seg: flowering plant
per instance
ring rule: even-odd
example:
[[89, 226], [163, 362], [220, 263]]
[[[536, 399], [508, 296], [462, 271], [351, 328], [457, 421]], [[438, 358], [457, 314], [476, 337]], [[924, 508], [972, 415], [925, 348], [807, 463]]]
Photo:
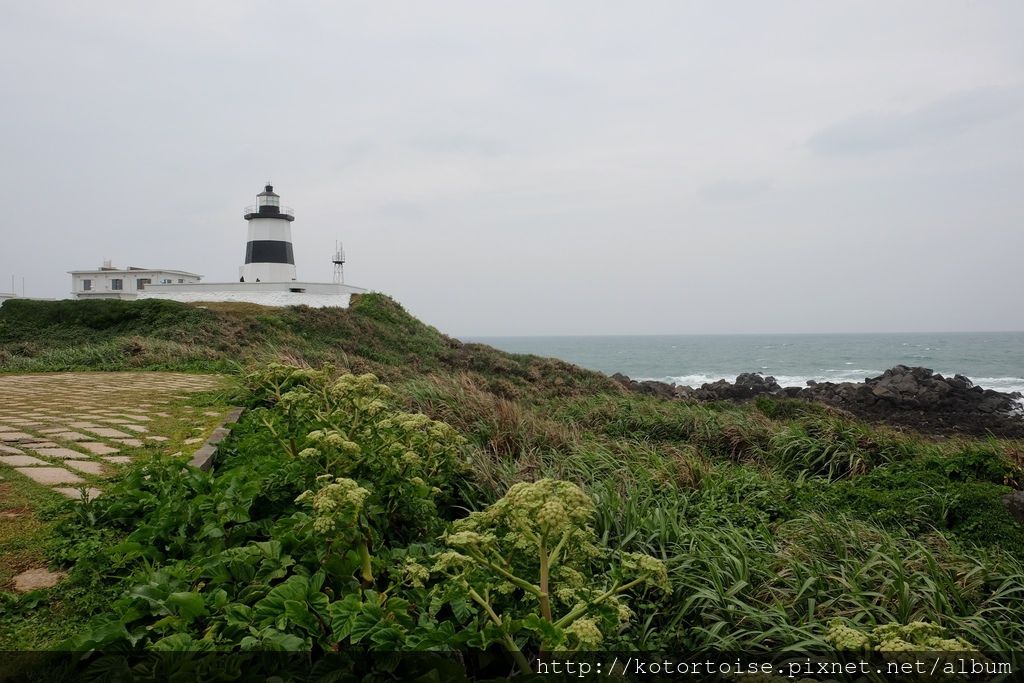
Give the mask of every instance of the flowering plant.
[[474, 604], [486, 623], [480, 630], [482, 647], [493, 641], [501, 642], [518, 658], [522, 658], [520, 643], [535, 637], [543, 649], [594, 649], [601, 643], [605, 633], [622, 628], [633, 614], [622, 598], [627, 591], [648, 587], [660, 590], [669, 589], [666, 565], [651, 556], [634, 553], [610, 553], [598, 545], [596, 535], [589, 525], [595, 511], [593, 502], [577, 485], [564, 481], [544, 479], [514, 484], [500, 501], [453, 524], [443, 539], [450, 549], [435, 556], [432, 571], [448, 578], [439, 591], [448, 602], [463, 598]]

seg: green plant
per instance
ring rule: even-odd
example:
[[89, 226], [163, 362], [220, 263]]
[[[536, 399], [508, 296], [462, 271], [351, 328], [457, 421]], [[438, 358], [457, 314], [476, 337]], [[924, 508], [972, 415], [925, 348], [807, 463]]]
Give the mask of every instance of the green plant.
[[474, 645], [485, 646], [497, 639], [516, 656], [525, 673], [530, 668], [521, 654], [522, 633], [536, 639], [543, 649], [569, 648], [576, 649], [596, 648], [602, 641], [605, 632], [618, 630], [633, 614], [620, 596], [642, 584], [668, 591], [667, 569], [658, 559], [638, 553], [619, 553], [613, 558], [600, 548], [589, 524], [594, 512], [593, 502], [576, 486], [568, 482], [544, 479], [535, 482], [515, 484], [500, 501], [453, 524], [444, 541], [452, 550], [437, 555], [433, 569], [451, 579], [443, 593], [447, 602], [467, 597], [485, 614], [487, 622]]

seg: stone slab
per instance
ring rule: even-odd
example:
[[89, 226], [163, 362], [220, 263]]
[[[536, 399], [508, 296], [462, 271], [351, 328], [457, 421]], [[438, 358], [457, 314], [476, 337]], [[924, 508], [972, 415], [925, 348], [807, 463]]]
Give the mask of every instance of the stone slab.
[[116, 464], [127, 464], [131, 463], [133, 459], [129, 456], [104, 456], [101, 458], [105, 461], [110, 462]]
[[46, 485], [63, 484], [74, 484], [83, 483], [84, 481], [81, 477], [65, 469], [57, 467], [25, 467], [23, 468], [16, 468], [18, 472], [32, 479], [38, 483]]
[[95, 427], [85, 429], [93, 434], [107, 438], [130, 438], [132, 435], [109, 427]]
[[[67, 487], [54, 487], [54, 490], [74, 500], [80, 500], [83, 498], [81, 490], [77, 488]], [[86, 489], [84, 498], [87, 500], [93, 500], [101, 495], [101, 490], [91, 487]]]
[[0, 441], [7, 442], [18, 442], [35, 440], [37, 438], [30, 434], [23, 432], [13, 431], [15, 432], [0, 432]]
[[0, 457], [0, 464], [2, 464], [14, 467], [25, 466], [48, 465], [45, 461], [39, 459], [28, 455], [5, 455]]
[[124, 438], [120, 439], [116, 439], [117, 442], [125, 445], [131, 447], [140, 447], [144, 445], [142, 441], [138, 439], [134, 438]]
[[94, 454], [99, 455], [108, 455], [118, 453], [119, 449], [111, 447], [105, 444], [96, 442], [80, 442], [78, 445], [84, 448]]
[[146, 426], [127, 423], [122, 423], [121, 426], [126, 429], [130, 430], [137, 433], [144, 433], [148, 432], [148, 428]]
[[38, 448], [33, 450], [43, 456], [62, 459], [86, 459], [90, 456], [84, 453], [70, 449], [61, 447], [51, 447], [47, 448]]
[[79, 432], [73, 431], [60, 431], [56, 432], [49, 433], [50, 438], [55, 438], [67, 441], [87, 441], [93, 438]]
[[62, 572], [52, 572], [44, 568], [28, 569], [13, 577], [14, 587], [16, 592], [24, 593], [30, 591], [53, 587], [66, 575]]
[[16, 448], [0, 443], [0, 453], [20, 454], [24, 453], [22, 451]]
[[192, 466], [205, 471], [209, 469], [212, 465], [213, 459], [217, 451], [217, 443], [227, 436], [230, 432], [227, 426], [237, 421], [245, 409], [241, 407], [234, 407], [224, 417], [220, 426], [214, 430], [207, 442], [194, 453], [189, 463]]
[[70, 460], [65, 462], [66, 466], [73, 469], [90, 475], [101, 476], [105, 473], [102, 464], [91, 460]]

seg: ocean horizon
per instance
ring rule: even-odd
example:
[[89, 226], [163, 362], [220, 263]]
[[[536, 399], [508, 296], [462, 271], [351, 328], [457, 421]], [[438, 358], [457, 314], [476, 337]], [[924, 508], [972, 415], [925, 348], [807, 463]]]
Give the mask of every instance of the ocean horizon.
[[857, 382], [878, 375], [894, 365], [923, 366], [947, 376], [962, 374], [981, 387], [1007, 392], [1024, 392], [1024, 332], [933, 332], [929, 333], [854, 333], [834, 334], [814, 333], [562, 336], [465, 336], [462, 341], [484, 343], [505, 351], [553, 357], [608, 374], [621, 373], [638, 380], [654, 380], [695, 387], [722, 379], [733, 381], [740, 372], [756, 372], [775, 377], [781, 386], [805, 386], [808, 381]]

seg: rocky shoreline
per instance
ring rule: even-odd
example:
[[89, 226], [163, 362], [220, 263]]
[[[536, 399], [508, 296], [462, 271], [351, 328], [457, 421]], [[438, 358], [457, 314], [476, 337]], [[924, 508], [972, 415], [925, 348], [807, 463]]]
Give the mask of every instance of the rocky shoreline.
[[984, 435], [990, 433], [998, 437], [1024, 438], [1024, 417], [1021, 413], [1020, 393], [1005, 393], [979, 387], [962, 374], [947, 378], [926, 368], [898, 365], [877, 376], [858, 383], [809, 382], [807, 387], [781, 387], [773, 377], [755, 373], [741, 373], [734, 382], [719, 380], [696, 388], [653, 381], [637, 381], [620, 374], [611, 376], [628, 390], [675, 400], [708, 401], [743, 401], [766, 395], [820, 402], [842, 409], [864, 419], [912, 428], [926, 433]]

